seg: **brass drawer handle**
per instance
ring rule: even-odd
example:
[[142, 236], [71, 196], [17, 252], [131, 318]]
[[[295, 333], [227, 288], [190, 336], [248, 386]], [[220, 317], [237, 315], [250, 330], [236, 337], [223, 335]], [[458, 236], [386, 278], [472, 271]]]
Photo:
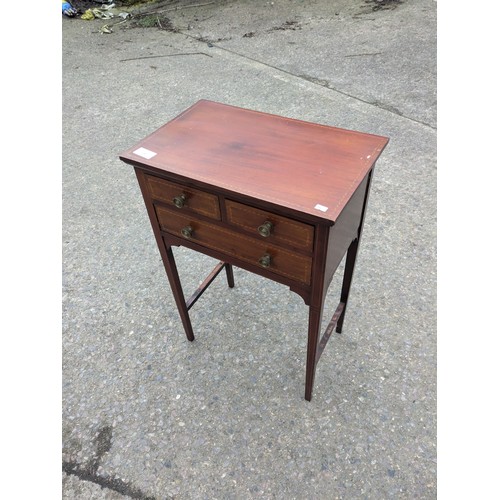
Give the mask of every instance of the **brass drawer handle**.
[[186, 203], [186, 196], [185, 194], [181, 194], [181, 195], [174, 197], [173, 200], [172, 199], [174, 205], [178, 208], [182, 208]]
[[190, 239], [193, 235], [193, 229], [191, 226], [187, 226], [181, 229], [181, 234], [186, 238]]
[[267, 254], [264, 254], [258, 261], [261, 266], [265, 268], [267, 268], [271, 266], [271, 255]]
[[267, 221], [265, 223], [258, 227], [258, 231], [261, 236], [265, 237], [269, 237], [271, 234], [273, 228], [273, 224], [271, 222]]

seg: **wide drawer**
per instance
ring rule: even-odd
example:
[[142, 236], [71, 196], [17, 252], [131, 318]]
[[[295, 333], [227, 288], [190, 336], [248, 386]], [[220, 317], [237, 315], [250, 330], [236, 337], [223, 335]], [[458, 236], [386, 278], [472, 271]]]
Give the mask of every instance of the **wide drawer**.
[[200, 220], [195, 217], [157, 205], [155, 208], [161, 229], [177, 236], [231, 256], [246, 262], [305, 284], [309, 284], [311, 277], [311, 258], [282, 248], [265, 241], [261, 241], [252, 237], [243, 235], [223, 226]]
[[229, 223], [234, 224], [254, 234], [259, 238], [263, 240], [267, 240], [269, 243], [282, 244], [296, 248], [301, 250], [312, 251], [313, 247], [314, 227], [310, 225], [250, 206], [229, 200], [226, 200], [226, 204], [227, 219]]
[[179, 210], [196, 213], [208, 217], [220, 220], [220, 214], [219, 201], [217, 196], [194, 188], [189, 187], [149, 175], [145, 175], [146, 181], [150, 195], [154, 199], [166, 203]]

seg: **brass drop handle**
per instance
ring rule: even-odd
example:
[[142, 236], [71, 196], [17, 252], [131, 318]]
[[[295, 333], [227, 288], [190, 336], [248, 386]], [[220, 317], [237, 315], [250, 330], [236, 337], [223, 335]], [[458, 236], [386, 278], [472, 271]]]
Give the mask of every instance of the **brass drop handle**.
[[258, 263], [263, 267], [266, 268], [270, 267], [271, 263], [271, 255], [267, 254], [265, 254], [259, 259]]
[[184, 237], [189, 239], [190, 238], [193, 236], [193, 229], [191, 226], [187, 226], [181, 229], [181, 233]]
[[174, 197], [172, 201], [177, 208], [182, 208], [186, 203], [186, 196], [185, 194], [181, 194], [181, 195]]
[[265, 223], [258, 227], [258, 231], [261, 236], [265, 237], [269, 237], [271, 234], [273, 228], [273, 224], [271, 222], [267, 221]]

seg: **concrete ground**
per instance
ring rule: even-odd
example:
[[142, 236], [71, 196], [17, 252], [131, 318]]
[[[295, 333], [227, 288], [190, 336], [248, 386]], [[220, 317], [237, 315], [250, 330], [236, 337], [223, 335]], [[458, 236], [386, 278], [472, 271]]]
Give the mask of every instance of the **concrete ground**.
[[[113, 34], [99, 33], [105, 20], [62, 19], [63, 54], [63, 495], [64, 499], [251, 499], [335, 499], [436, 498], [436, 3], [432, 0], [375, 3], [362, 0], [163, 2], [158, 27], [132, 27], [131, 22], [113, 25]], [[196, 342], [186, 340], [132, 168], [119, 161], [118, 154], [201, 98], [287, 116], [391, 137], [377, 165], [343, 334], [333, 336], [318, 363], [313, 401], [304, 401], [307, 309], [302, 300], [284, 287], [236, 268], [234, 290], [219, 277], [191, 311]], [[186, 294], [193, 290], [215, 264], [211, 259], [180, 248], [175, 253]], [[326, 324], [339, 297], [340, 277], [334, 279], [327, 298]]]

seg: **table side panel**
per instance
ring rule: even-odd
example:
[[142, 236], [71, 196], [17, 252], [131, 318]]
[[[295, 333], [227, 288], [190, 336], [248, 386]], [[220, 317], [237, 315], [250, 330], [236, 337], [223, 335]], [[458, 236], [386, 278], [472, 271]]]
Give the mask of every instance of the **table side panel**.
[[327, 285], [331, 282], [334, 274], [351, 243], [357, 237], [363, 209], [368, 179], [368, 174], [354, 194], [340, 215], [335, 225], [330, 228], [325, 274]]

